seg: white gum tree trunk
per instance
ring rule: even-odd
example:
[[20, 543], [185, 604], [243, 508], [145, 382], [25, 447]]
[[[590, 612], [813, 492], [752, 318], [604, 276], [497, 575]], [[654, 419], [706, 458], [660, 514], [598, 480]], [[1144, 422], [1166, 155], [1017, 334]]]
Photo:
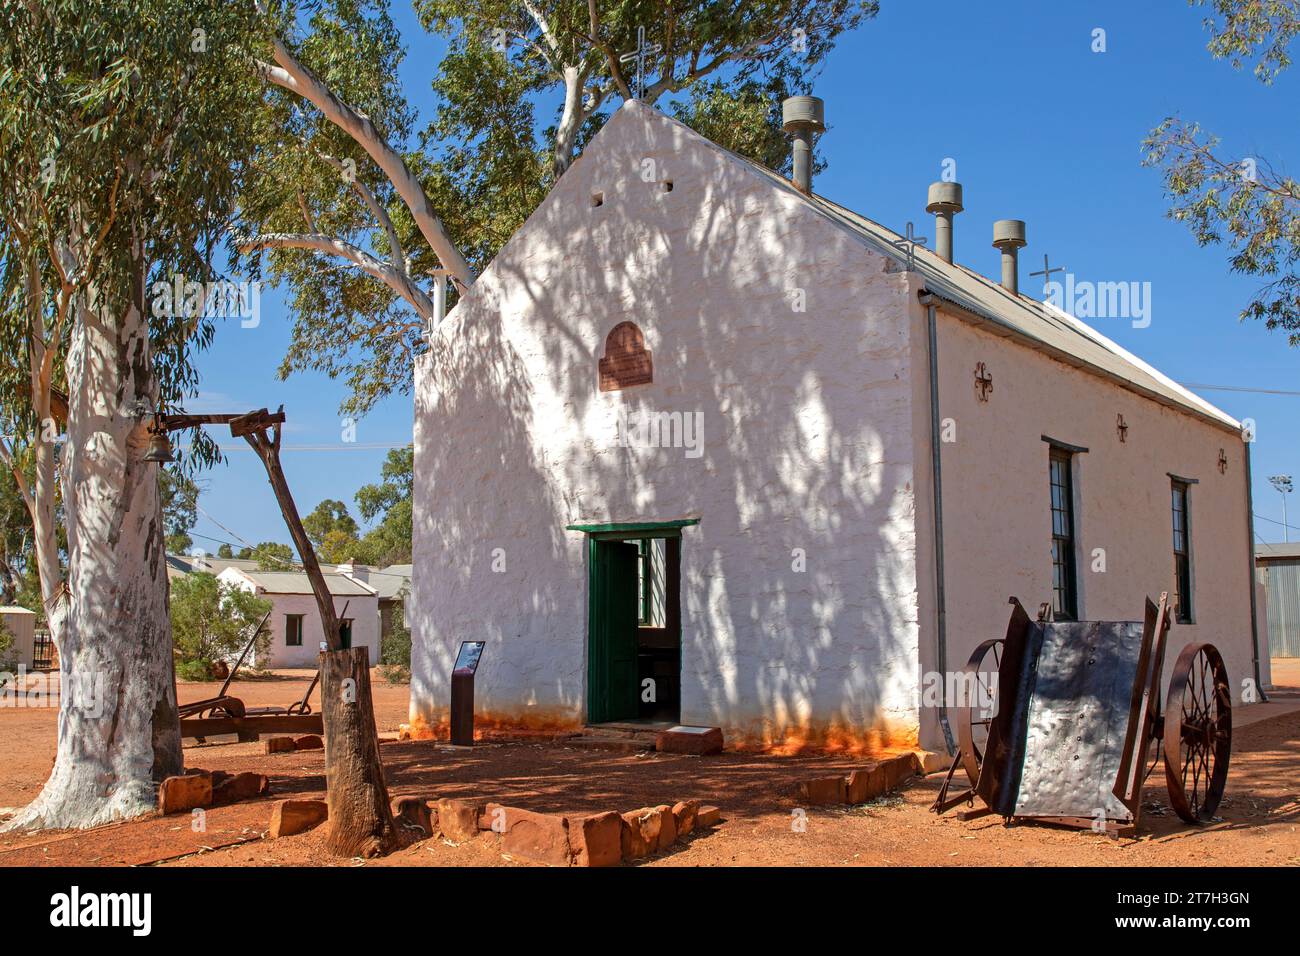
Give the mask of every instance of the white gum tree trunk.
[[141, 460], [148, 441], [147, 421], [134, 412], [140, 398], [152, 409], [155, 397], [141, 269], [128, 303], [103, 301], [91, 290], [75, 324], [68, 361], [69, 413], [62, 476], [68, 539], [70, 600], [63, 623], [60, 650], [62, 674], [57, 757], [53, 771], [39, 797], [13, 820], [9, 828], [86, 828], [148, 812], [156, 806], [156, 782], [182, 771], [183, 759], [176, 704], [161, 507], [155, 465]]

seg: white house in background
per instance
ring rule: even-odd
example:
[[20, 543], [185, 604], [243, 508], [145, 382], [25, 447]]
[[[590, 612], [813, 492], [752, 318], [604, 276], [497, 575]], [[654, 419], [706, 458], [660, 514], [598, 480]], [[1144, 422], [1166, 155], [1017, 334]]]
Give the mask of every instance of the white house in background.
[[[259, 666], [273, 668], [317, 668], [320, 644], [325, 638], [314, 595], [307, 574], [299, 571], [265, 571], [228, 566], [217, 575], [219, 580], [255, 593], [259, 597], [269, 600], [273, 607], [268, 627], [273, 635], [267, 657], [254, 661]], [[344, 637], [351, 647], [368, 647], [371, 664], [378, 663], [380, 651], [380, 619], [377, 590], [364, 582], [338, 573], [324, 573], [325, 580], [332, 596], [336, 613], [344, 625]]]
[[[475, 684], [479, 725], [548, 729], [643, 717], [722, 727], [731, 745], [778, 748], [942, 745], [940, 710], [922, 694], [928, 682], [960, 668], [979, 641], [1005, 636], [1010, 594], [1032, 608], [1049, 601], [1060, 619], [1141, 620], [1145, 599], [1167, 590], [1178, 606], [1170, 647], [1211, 640], [1224, 655], [1237, 704], [1247, 678], [1266, 683], [1255, 644], [1247, 446], [1237, 422], [1077, 319], [1017, 291], [1014, 262], [1003, 286], [732, 153], [642, 103], [628, 102], [608, 122], [436, 330], [416, 366], [411, 728], [418, 737], [446, 732], [451, 668], [462, 640], [486, 640]], [[947, 228], [961, 187], [944, 182], [931, 189]], [[1000, 237], [1012, 257], [1024, 225], [1012, 222]]]
[[395, 564], [380, 568], [349, 562], [335, 566], [338, 573], [367, 584], [376, 590], [379, 608], [381, 641], [389, 635], [396, 622], [409, 629], [408, 601], [411, 589], [412, 564]]

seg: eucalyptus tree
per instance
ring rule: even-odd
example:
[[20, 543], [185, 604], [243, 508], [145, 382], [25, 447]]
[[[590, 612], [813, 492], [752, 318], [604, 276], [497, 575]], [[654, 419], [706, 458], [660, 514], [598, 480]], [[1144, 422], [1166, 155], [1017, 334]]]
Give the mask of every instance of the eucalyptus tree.
[[[1220, 139], [1194, 122], [1173, 115], [1160, 123], [1144, 141], [1145, 163], [1160, 170], [1170, 203], [1169, 216], [1187, 225], [1200, 245], [1226, 245], [1230, 251], [1229, 266], [1232, 272], [1260, 277], [1264, 281], [1239, 316], [1264, 321], [1267, 328], [1287, 331], [1291, 345], [1300, 347], [1300, 182], [1264, 157], [1225, 152]], [[1228, 0], [1197, 0], [1198, 5], [1210, 7], [1211, 14], [1204, 22], [1210, 34], [1208, 49], [1214, 58], [1228, 60], [1236, 69], [1252, 62], [1254, 75], [1267, 86], [1291, 64], [1290, 47], [1300, 32], [1300, 4], [1293, 0], [1256, 0], [1247, 4]]]
[[435, 118], [417, 135], [415, 114], [395, 78], [405, 50], [386, 0], [317, 0], [299, 5], [262, 5], [277, 35], [261, 68], [280, 125], [262, 177], [243, 199], [243, 214], [256, 231], [244, 238], [246, 252], [266, 255], [270, 276], [289, 285], [296, 328], [280, 374], [311, 369], [346, 379], [350, 393], [343, 410], [362, 414], [384, 395], [410, 388], [413, 358], [424, 349], [424, 332], [435, 315], [434, 286], [446, 273], [462, 291], [539, 203], [618, 104], [632, 96], [635, 77], [621, 57], [637, 48], [641, 35], [651, 47], [641, 100], [662, 106], [723, 144], [779, 168], [786, 163], [779, 104], [785, 94], [805, 89], [841, 34], [875, 15], [875, 0], [767, 0], [696, 3], [676, 0], [414, 0], [422, 25], [447, 41], [446, 53], [430, 74], [438, 105]]
[[[18, 328], [24, 359], [58, 348], [52, 371], [66, 388], [66, 435], [59, 463], [68, 543], [68, 602], [59, 649], [64, 674], [55, 768], [39, 796], [10, 822], [11, 827], [88, 827], [152, 810], [157, 779], [181, 770], [161, 511], [156, 466], [142, 460], [154, 411], [165, 410], [196, 386], [192, 355], [211, 337], [211, 324], [201, 315], [154, 307], [147, 294], [153, 280], [183, 276], [206, 281], [230, 224], [259, 113], [260, 89], [248, 77], [248, 51], [260, 22], [250, 8], [220, 0], [42, 0], [0, 6], [0, 217], [6, 225], [5, 267], [24, 269], [27, 322]], [[38, 425], [44, 408], [24, 411]], [[211, 446], [198, 446], [196, 456], [211, 455]]]

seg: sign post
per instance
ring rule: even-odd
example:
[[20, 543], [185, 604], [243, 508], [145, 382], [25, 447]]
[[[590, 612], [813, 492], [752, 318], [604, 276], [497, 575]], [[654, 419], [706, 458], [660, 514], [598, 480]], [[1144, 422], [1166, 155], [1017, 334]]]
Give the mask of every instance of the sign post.
[[472, 747], [474, 735], [474, 676], [486, 642], [478, 641], [466, 641], [461, 644], [454, 666], [451, 678], [450, 726], [452, 746]]

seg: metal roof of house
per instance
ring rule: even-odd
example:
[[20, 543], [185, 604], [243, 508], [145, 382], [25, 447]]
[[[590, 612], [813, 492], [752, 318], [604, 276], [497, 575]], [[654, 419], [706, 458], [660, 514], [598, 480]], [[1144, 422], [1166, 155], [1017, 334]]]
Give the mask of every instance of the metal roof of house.
[[[306, 573], [297, 571], [267, 571], [236, 569], [268, 594], [313, 594], [310, 581]], [[375, 589], [344, 575], [328, 572], [323, 575], [330, 594], [336, 596], [375, 596]]]
[[390, 600], [409, 590], [412, 571], [412, 564], [394, 564], [384, 568], [368, 570], [367, 583], [376, 590], [381, 600]]
[[[1069, 364], [1097, 373], [1132, 391], [1240, 434], [1241, 425], [1237, 420], [1174, 381], [1093, 328], [1052, 305], [1021, 294], [1013, 295], [996, 282], [959, 264], [947, 262], [934, 251], [916, 245], [911, 268], [923, 278], [926, 290], [968, 314], [960, 316]], [[711, 145], [784, 190], [867, 243], [878, 252], [905, 263], [907, 256], [896, 244], [905, 237], [820, 195], [802, 193], [784, 176], [706, 139]], [[664, 120], [688, 128], [667, 116]]]
[[177, 573], [184, 574], [199, 572], [217, 574], [229, 567], [233, 567], [243, 570], [256, 570], [259, 564], [257, 559], [220, 558], [210, 555], [186, 555], [167, 553], [166, 558], [169, 574]]
[[1292, 559], [1300, 559], [1300, 543], [1256, 543], [1255, 548], [1256, 561]]

